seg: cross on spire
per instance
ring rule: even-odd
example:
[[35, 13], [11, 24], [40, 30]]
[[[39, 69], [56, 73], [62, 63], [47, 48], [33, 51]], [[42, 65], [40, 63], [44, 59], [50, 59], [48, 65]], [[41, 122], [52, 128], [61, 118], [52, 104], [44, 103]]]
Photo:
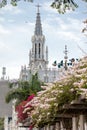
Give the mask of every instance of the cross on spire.
[[37, 9], [37, 13], [39, 13], [39, 8], [42, 7], [38, 4], [37, 6], [36, 4]]

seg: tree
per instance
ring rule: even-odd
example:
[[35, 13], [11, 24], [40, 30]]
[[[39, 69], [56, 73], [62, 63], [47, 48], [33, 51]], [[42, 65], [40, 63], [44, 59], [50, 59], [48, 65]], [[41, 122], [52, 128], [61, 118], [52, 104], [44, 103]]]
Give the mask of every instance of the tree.
[[[79, 7], [78, 6], [77, 2], [74, 2], [74, 0], [54, 0], [54, 2], [50, 5], [54, 8], [56, 8], [59, 13], [64, 13], [68, 10], [73, 10], [74, 12], [75, 8]], [[81, 0], [86, 2], [87, 2], [87, 0]], [[77, 0], [75, 0], [75, 1], [76, 1]]]
[[[68, 10], [76, 10], [74, 9], [78, 7], [78, 6], [77, 2], [74, 2], [74, 0], [54, 0], [51, 5], [53, 8], [58, 9], [56, 10], [60, 13], [64, 13]], [[9, 0], [1, 0], [0, 5], [0, 7], [5, 7], [3, 6], [7, 5]], [[10, 2], [13, 6], [17, 6], [17, 2], [22, 1], [22, 0], [10, 0]], [[26, 2], [32, 2], [35, 0], [24, 0]], [[87, 2], [87, 0], [83, 0], [81, 1]], [[75, 1], [76, 1], [77, 0], [75, 0]]]
[[30, 92], [36, 94], [37, 92], [42, 90], [41, 85], [44, 85], [44, 83], [39, 80], [38, 79], [38, 75], [37, 72], [34, 76], [33, 74], [30, 80]]
[[[17, 99], [17, 105], [20, 102], [24, 100], [27, 98], [27, 96], [31, 93], [29, 92], [29, 83], [27, 81], [24, 81], [24, 82], [23, 81], [18, 81], [18, 83], [17, 84], [14, 84], [14, 83], [9, 83], [9, 86], [12, 89], [7, 93], [7, 95], [6, 95], [6, 103], [9, 103], [10, 101], [14, 99]], [[18, 85], [16, 86], [16, 85]], [[17, 87], [17, 86], [19, 86]]]
[[[84, 22], [85, 26], [82, 31], [83, 33], [87, 32], [87, 18]], [[86, 34], [86, 36], [87, 36], [87, 35]]]
[[0, 130], [4, 130], [4, 118], [0, 118]]
[[6, 98], [6, 102], [9, 103], [11, 100], [16, 99], [17, 99], [16, 104], [16, 105], [23, 101], [27, 99], [28, 97], [29, 96], [34, 93], [35, 95], [38, 91], [42, 90], [41, 85], [43, 84], [38, 78], [37, 72], [34, 76], [33, 74], [30, 80], [31, 81], [21, 81], [9, 83], [9, 87], [12, 89], [7, 93], [5, 100]]

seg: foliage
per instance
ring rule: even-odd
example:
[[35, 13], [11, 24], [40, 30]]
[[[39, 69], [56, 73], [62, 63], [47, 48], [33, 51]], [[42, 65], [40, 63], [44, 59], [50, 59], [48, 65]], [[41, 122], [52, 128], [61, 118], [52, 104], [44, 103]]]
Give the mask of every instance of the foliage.
[[[67, 12], [68, 10], [72, 10], [73, 11], [80, 6], [78, 5], [76, 0], [54, 0], [54, 1], [51, 5], [51, 7], [55, 8], [58, 12], [58, 13], [62, 13], [63, 14]], [[81, 1], [87, 2], [87, 0], [83, 0]], [[80, 1], [79, 0], [79, 2], [80, 2]]]
[[[76, 10], [74, 9], [78, 7], [78, 6], [77, 2], [74, 2], [74, 0], [54, 0], [51, 5], [51, 7], [55, 8], [55, 10], [56, 8], [59, 13], [64, 13], [68, 10]], [[8, 4], [9, 0], [1, 0], [0, 5], [1, 8]], [[17, 6], [17, 3], [23, 0], [11, 0], [10, 1], [11, 5], [16, 6]], [[33, 2], [33, 0], [24, 0], [26, 2]], [[81, 1], [87, 2], [87, 0], [83, 0]]]
[[[73, 84], [71, 87], [67, 84], [68, 85], [64, 85], [60, 87], [60, 84], [55, 84], [53, 88], [48, 91], [44, 94], [41, 95], [43, 96], [39, 98], [40, 102], [41, 103], [39, 103], [37, 108], [35, 108], [35, 112], [32, 114], [32, 118], [34, 119], [32, 119], [36, 126], [36, 127], [41, 126], [42, 126], [47, 123], [52, 123], [55, 119], [58, 114], [60, 109], [62, 109], [62, 108], [64, 104], [68, 104], [68, 106], [71, 102], [72, 101], [76, 99], [78, 99], [78, 96], [79, 98], [81, 92], [78, 88], [74, 88]], [[44, 96], [44, 100], [43, 102], [43, 98]], [[44, 101], [44, 106], [43, 104]]]
[[[5, 6], [9, 3], [9, 0], [0, 0], [0, 8], [4, 7]], [[10, 0], [10, 4], [14, 6], [17, 6], [17, 2], [22, 1], [22, 0]], [[24, 0], [26, 2], [33, 2], [33, 0]]]
[[39, 81], [37, 72], [34, 76], [33, 74], [30, 80], [31, 81], [21, 81], [13, 82], [9, 83], [9, 87], [12, 89], [7, 93], [5, 100], [6, 98], [6, 102], [9, 103], [11, 100], [16, 99], [17, 99], [16, 104], [16, 105], [23, 101], [27, 99], [27, 97], [33, 93], [36, 94], [37, 92], [42, 90], [41, 85], [44, 84], [40, 81]]
[[11, 82], [10, 86], [10, 88], [12, 84], [13, 86], [13, 88], [11, 88], [11, 90], [7, 93], [6, 97], [6, 101], [8, 104], [11, 100], [15, 99], [19, 99], [17, 101], [17, 104], [22, 101], [28, 99], [26, 98], [30, 95], [29, 82], [26, 81], [22, 82], [24, 81], [19, 81], [17, 85], [18, 85], [18, 87], [14, 86], [14, 82], [13, 84]]
[[[41, 127], [45, 125], [46, 124], [53, 123], [64, 106], [65, 105], [67, 104], [67, 106], [70, 105], [73, 100], [80, 101], [81, 95], [85, 96], [85, 101], [87, 101], [87, 65], [87, 57], [85, 57], [82, 59], [71, 68], [69, 70], [65, 71], [65, 76], [61, 77], [61, 79], [55, 83], [51, 85], [52, 84], [48, 84], [46, 90], [38, 92], [37, 95], [33, 96], [34, 95], [28, 96], [30, 97], [20, 103], [17, 108], [18, 116], [18, 121], [24, 124], [25, 123], [27, 122], [27, 119], [30, 119], [28, 120], [29, 126], [30, 126], [32, 127], [31, 123], [32, 124], [36, 127]], [[37, 73], [34, 78], [33, 75], [31, 81], [30, 79], [30, 84], [34, 89], [34, 85], [33, 83], [34, 81], [36, 85], [39, 82], [36, 82], [38, 78], [38, 77]], [[34, 90], [33, 88], [32, 90]]]
[[0, 118], [0, 130], [4, 130], [4, 118]]
[[[80, 101], [81, 95], [85, 95], [85, 101], [87, 101], [87, 69], [87, 57], [82, 58], [77, 64], [65, 72], [66, 73], [64, 77], [62, 78], [52, 86], [49, 85], [46, 90], [43, 91], [37, 94], [36, 98], [35, 96], [32, 102], [34, 107], [34, 108], [33, 112], [32, 109], [28, 116], [30, 116], [32, 121], [33, 121], [33, 125], [34, 123], [36, 127], [43, 126], [46, 124], [52, 123], [58, 115], [59, 113], [60, 115], [60, 110], [62, 110], [63, 106], [67, 104], [67, 106], [70, 105], [73, 100]], [[30, 113], [31, 113], [33, 114], [30, 115]], [[26, 109], [25, 110], [27, 113]]]
[[[84, 22], [85, 27], [83, 28], [82, 33], [87, 33], [87, 18]], [[87, 34], [86, 35], [87, 37]]]
[[78, 5], [73, 1], [75, 0], [56, 0], [50, 5], [54, 8], [56, 8], [59, 13], [64, 13], [68, 10], [76, 10], [74, 9], [78, 7]]
[[76, 99], [80, 96], [80, 91], [77, 87], [77, 89], [73, 87], [71, 89], [68, 85], [63, 87], [62, 88], [62, 93], [59, 93], [58, 98], [58, 106], [60, 107], [64, 105], [64, 104], [68, 104], [72, 101]]
[[38, 75], [37, 72], [34, 76], [33, 74], [30, 80], [30, 84], [29, 82], [30, 86], [30, 92], [35, 94], [40, 91], [44, 89], [40, 88], [42, 87], [40, 86], [45, 84], [39, 80], [38, 79]]

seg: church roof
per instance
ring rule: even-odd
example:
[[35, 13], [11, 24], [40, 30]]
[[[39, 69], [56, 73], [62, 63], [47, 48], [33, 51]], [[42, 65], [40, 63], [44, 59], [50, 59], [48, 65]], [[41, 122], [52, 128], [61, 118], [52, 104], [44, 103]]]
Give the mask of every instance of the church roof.
[[39, 9], [40, 5], [37, 5], [37, 14], [36, 18], [35, 31], [35, 35], [42, 35], [42, 28], [40, 15]]

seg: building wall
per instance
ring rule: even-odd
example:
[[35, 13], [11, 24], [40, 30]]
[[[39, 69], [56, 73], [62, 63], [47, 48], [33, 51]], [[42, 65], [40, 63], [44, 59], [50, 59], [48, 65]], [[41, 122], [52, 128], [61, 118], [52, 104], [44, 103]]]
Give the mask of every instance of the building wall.
[[8, 83], [8, 81], [6, 80], [1, 80], [0, 83], [0, 117], [10, 116], [8, 117], [10, 117], [12, 113], [12, 108], [11, 103], [7, 104], [5, 101], [5, 97], [7, 94], [9, 90]]
[[33, 72], [29, 69], [28, 68], [24, 69], [22, 67], [22, 69], [20, 73], [20, 80], [24, 80], [22, 81], [28, 80], [28, 82], [31, 77], [31, 75], [36, 73], [37, 72], [38, 73], [38, 77], [42, 82], [46, 82], [49, 83], [53, 82], [57, 80], [59, 76], [59, 70], [57, 69], [53, 69], [55, 68], [51, 69], [51, 68], [41, 69], [35, 70], [35, 68]]

